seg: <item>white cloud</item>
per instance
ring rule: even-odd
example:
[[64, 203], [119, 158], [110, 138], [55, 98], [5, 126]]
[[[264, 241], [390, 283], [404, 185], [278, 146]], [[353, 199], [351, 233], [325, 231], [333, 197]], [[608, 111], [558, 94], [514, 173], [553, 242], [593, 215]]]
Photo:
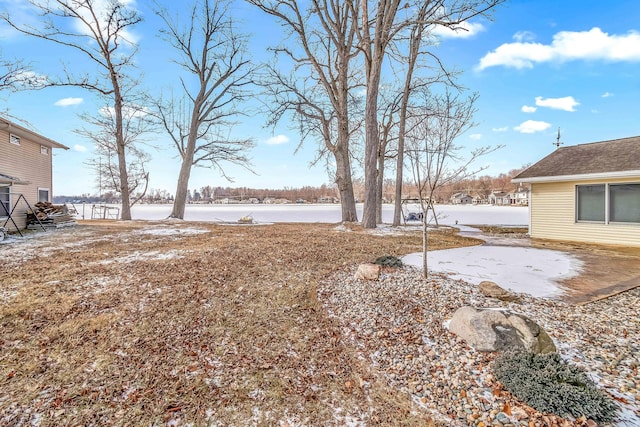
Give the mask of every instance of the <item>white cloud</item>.
[[519, 31], [513, 35], [513, 39], [517, 41], [518, 42], [526, 42], [533, 41], [535, 38], [535, 34], [531, 32], [527, 31]]
[[82, 145], [77, 144], [72, 148], [76, 151], [81, 152], [86, 152], [87, 150], [87, 148], [86, 147]]
[[595, 27], [588, 31], [577, 32], [571, 31], [562, 31], [555, 34], [550, 45], [538, 43], [520, 41], [513, 43], [504, 44], [482, 57], [476, 69], [481, 70], [494, 66], [501, 66], [516, 68], [532, 68], [536, 63], [551, 62], [563, 62], [577, 60], [596, 60], [614, 62], [628, 61], [633, 62], [640, 61], [640, 33], [636, 31], [630, 31], [624, 35], [611, 35], [604, 32], [599, 28]]
[[548, 98], [536, 97], [535, 102], [537, 106], [566, 111], [573, 112], [576, 106], [581, 105], [571, 96], [560, 98]]
[[480, 140], [482, 138], [482, 134], [478, 133], [474, 133], [474, 134], [469, 135], [469, 138], [475, 140]]
[[614, 96], [614, 94], [609, 92], [605, 92], [602, 96], [602, 98], [606, 98]]
[[34, 89], [43, 88], [49, 81], [48, 76], [31, 71], [23, 71], [15, 74], [15, 80], [17, 84], [23, 88], [28, 89]]
[[548, 123], [543, 121], [528, 120], [513, 128], [516, 131], [529, 134], [543, 131], [547, 129], [552, 125]]
[[278, 145], [288, 143], [291, 139], [285, 135], [281, 134], [272, 137], [266, 140], [266, 144], [273, 145]]
[[505, 127], [493, 128], [492, 127], [492, 131], [497, 132], [504, 132], [508, 131], [509, 127], [507, 126], [503, 126]]
[[82, 103], [83, 102], [83, 98], [76, 98], [71, 97], [67, 98], [64, 98], [59, 100], [54, 103], [55, 106], [67, 107], [68, 106], [78, 105]]
[[537, 107], [530, 106], [524, 105], [523, 105], [521, 109], [522, 112], [527, 113], [533, 113], [537, 111]]
[[470, 38], [485, 30], [485, 27], [480, 23], [474, 23], [465, 21], [460, 24], [456, 26], [456, 29], [439, 25], [433, 30], [432, 34], [444, 39], [449, 38]]
[[[97, 18], [97, 22], [89, 12], [87, 8], [81, 6], [76, 8], [76, 12], [81, 16], [83, 20], [93, 26], [97, 24], [103, 31], [106, 30], [108, 15], [110, 8], [111, 0], [93, 0], [92, 2], [93, 10]], [[123, 40], [131, 44], [136, 44], [140, 38], [139, 36], [131, 32], [131, 27], [119, 30], [119, 34], [123, 41]], [[74, 22], [75, 31], [88, 36], [93, 37], [92, 33], [84, 22], [77, 19]], [[121, 0], [120, 3], [124, 5], [127, 9], [136, 10], [136, 4], [135, 0]]]

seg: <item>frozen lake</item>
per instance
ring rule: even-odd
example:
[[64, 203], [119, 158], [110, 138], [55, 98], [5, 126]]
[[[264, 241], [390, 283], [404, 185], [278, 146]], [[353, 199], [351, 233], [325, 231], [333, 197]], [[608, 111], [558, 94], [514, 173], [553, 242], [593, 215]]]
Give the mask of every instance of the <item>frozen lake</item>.
[[[339, 204], [305, 204], [271, 205], [258, 204], [198, 205], [193, 204], [186, 207], [185, 220], [190, 221], [236, 221], [243, 216], [250, 215], [259, 223], [285, 222], [324, 223], [339, 223], [341, 219], [341, 209]], [[436, 205], [436, 211], [438, 215], [440, 224], [451, 225], [455, 224], [527, 226], [528, 222], [528, 207], [495, 206], [483, 205], [476, 206], [470, 205]], [[143, 220], [160, 220], [165, 219], [170, 215], [172, 205], [135, 205], [132, 209], [132, 218]], [[386, 203], [383, 207], [383, 223], [392, 223], [394, 206]], [[404, 214], [411, 212], [419, 212], [418, 205], [407, 205], [404, 209]], [[91, 216], [91, 205], [87, 204], [85, 208], [85, 216], [88, 220]], [[358, 220], [362, 219], [362, 204], [357, 204]], [[77, 205], [78, 209], [82, 215], [82, 205]]]

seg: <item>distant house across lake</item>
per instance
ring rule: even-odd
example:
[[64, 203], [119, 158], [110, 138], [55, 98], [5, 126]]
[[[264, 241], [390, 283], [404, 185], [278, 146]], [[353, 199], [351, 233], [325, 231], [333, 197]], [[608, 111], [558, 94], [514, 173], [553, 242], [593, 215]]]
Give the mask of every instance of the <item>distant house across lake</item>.
[[529, 184], [531, 188], [530, 201], [530, 236], [536, 238], [634, 246], [640, 247], [640, 137], [625, 138], [558, 148], [557, 150], [514, 177], [513, 182], [519, 184]]

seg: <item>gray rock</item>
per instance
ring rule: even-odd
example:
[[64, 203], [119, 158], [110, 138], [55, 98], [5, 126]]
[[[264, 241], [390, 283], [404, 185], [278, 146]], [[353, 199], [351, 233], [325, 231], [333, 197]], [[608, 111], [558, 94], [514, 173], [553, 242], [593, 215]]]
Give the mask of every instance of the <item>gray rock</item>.
[[540, 353], [544, 354], [557, 351], [553, 341], [542, 328], [526, 316], [508, 311], [493, 309], [478, 309], [469, 306], [465, 306], [458, 309], [454, 314], [448, 329], [477, 350], [485, 352], [500, 351], [511, 349], [525, 349], [534, 353]]
[[482, 281], [478, 286], [479, 292], [486, 296], [491, 298], [495, 298], [503, 301], [512, 302], [521, 302], [521, 298], [507, 290], [506, 290], [495, 283], [490, 281]]

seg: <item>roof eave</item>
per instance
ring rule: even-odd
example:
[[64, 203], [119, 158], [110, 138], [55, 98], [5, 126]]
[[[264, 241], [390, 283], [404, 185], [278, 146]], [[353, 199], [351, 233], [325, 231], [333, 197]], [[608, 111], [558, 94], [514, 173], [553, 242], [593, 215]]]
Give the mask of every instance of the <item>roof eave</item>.
[[46, 137], [8, 120], [6, 118], [0, 117], [0, 123], [5, 123], [4, 129], [11, 133], [15, 134], [17, 136], [23, 137], [39, 144], [47, 146], [54, 148], [59, 148], [67, 150], [70, 148], [58, 142]]
[[512, 179], [512, 183], [537, 183], [556, 182], [579, 181], [583, 181], [605, 179], [627, 178], [631, 178], [635, 177], [640, 178], [640, 170], [633, 170], [629, 171], [619, 171], [599, 173], [568, 175], [531, 177], [517, 178]]

